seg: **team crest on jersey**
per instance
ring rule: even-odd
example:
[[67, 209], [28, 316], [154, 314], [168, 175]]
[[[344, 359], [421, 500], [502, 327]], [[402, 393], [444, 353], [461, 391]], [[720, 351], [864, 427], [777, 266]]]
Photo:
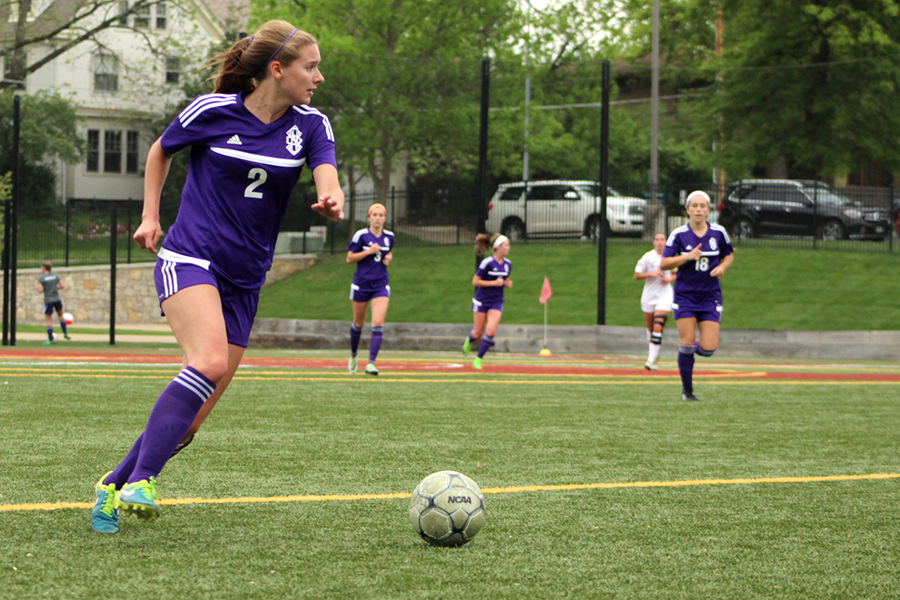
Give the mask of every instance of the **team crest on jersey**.
[[286, 148], [291, 154], [295, 156], [301, 152], [303, 140], [302, 137], [302, 133], [295, 124], [286, 134]]
[[712, 237], [714, 238], [710, 238], [709, 243], [710, 249], [714, 251], [718, 250], [718, 244], [716, 238]]

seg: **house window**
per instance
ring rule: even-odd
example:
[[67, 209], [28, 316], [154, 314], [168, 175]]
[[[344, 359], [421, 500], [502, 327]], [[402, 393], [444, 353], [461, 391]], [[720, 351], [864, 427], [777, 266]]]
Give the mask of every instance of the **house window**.
[[138, 7], [134, 14], [134, 28], [142, 28], [146, 29], [150, 27], [151, 15], [151, 8], [149, 4], [145, 4], [139, 7]]
[[166, 2], [162, 1], [156, 5], [156, 29], [161, 30], [165, 30], [167, 25], [167, 7]]
[[118, 130], [108, 130], [104, 132], [104, 172], [111, 172], [120, 173], [122, 162], [122, 132]]
[[126, 154], [126, 173], [137, 173], [138, 169], [139, 149], [138, 150], [139, 139], [139, 135], [137, 131], [127, 131]]
[[[2, 77], [3, 79], [12, 80], [12, 68], [13, 56], [10, 54], [3, 56], [3, 66]], [[16, 89], [25, 89], [25, 83], [19, 83], [14, 85]], [[22, 61], [24, 65], [27, 65], [27, 53], [23, 53]], [[27, 74], [22, 76], [21, 80], [25, 80], [27, 78]]]
[[124, 27], [128, 27], [128, 13], [129, 7], [128, 0], [120, 0], [118, 7], [119, 17], [118, 21], [118, 25]]
[[180, 57], [167, 57], [165, 65], [166, 69], [165, 82], [168, 84], [178, 84], [180, 80]]
[[87, 159], [86, 172], [99, 172], [100, 139], [100, 134], [99, 130], [88, 130], [87, 135]]
[[114, 92], [118, 90], [118, 61], [115, 54], [101, 52], [94, 55], [94, 87], [95, 91], [107, 91]]

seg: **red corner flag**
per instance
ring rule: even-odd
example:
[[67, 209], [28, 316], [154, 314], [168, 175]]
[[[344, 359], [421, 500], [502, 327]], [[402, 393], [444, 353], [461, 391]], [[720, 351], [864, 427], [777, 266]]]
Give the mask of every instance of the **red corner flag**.
[[545, 304], [549, 300], [552, 295], [552, 292], [549, 280], [546, 276], [545, 278], [539, 299], [541, 304]]

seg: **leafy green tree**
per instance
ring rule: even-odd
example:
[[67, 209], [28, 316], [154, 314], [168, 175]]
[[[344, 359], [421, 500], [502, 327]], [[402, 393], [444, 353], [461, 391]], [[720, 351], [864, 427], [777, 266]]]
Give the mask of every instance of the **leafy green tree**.
[[[84, 151], [84, 141], [77, 131], [75, 108], [64, 98], [51, 92], [38, 92], [37, 94], [21, 96], [20, 112], [19, 173], [20, 195], [19, 200], [22, 206], [50, 204], [56, 197], [55, 188], [56, 178], [51, 159], [59, 159], [67, 163], [76, 162], [82, 159]], [[13, 92], [0, 92], [0, 173], [11, 173], [13, 165]]]

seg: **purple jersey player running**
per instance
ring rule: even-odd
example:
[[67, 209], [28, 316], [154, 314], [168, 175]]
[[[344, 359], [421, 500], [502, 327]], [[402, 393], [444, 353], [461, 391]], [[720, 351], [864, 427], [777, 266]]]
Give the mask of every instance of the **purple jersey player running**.
[[195, 99], [152, 146], [147, 157], [142, 222], [133, 236], [138, 246], [154, 253], [162, 234], [159, 218], [160, 194], [174, 153], [190, 147], [190, 165], [178, 215], [159, 250], [155, 276], [160, 305], [183, 352], [184, 368], [157, 399], [144, 430], [120, 464], [98, 481], [91, 525], [97, 532], [112, 533], [119, 531], [119, 513], [134, 514], [144, 520], [153, 521], [160, 512], [155, 480], [182, 440], [187, 440], [228, 386], [242, 358], [256, 311], [259, 292], [272, 261], [276, 239], [289, 197], [305, 163], [311, 169], [318, 196], [311, 208], [333, 221], [343, 218], [344, 197], [337, 174], [332, 129], [327, 118], [309, 105], [314, 89], [324, 81], [319, 69], [320, 55], [316, 39], [284, 21], [270, 21], [252, 36], [243, 39], [212, 60], [218, 67], [215, 92]]
[[[686, 205], [688, 224], [676, 228], [668, 238], [660, 263], [661, 270], [678, 269], [678, 275], [675, 283], [673, 309], [679, 335], [679, 352], [677, 360], [683, 387], [682, 399], [686, 401], [698, 401], [693, 391], [692, 379], [695, 353], [707, 357], [712, 356], [718, 345], [721, 314], [723, 308], [720, 280], [733, 261], [733, 248], [726, 230], [721, 226], [708, 224], [707, 219], [711, 209], [709, 195], [702, 191], [693, 191], [687, 196]], [[696, 329], [699, 329], [699, 343], [696, 342]]]
[[481, 261], [472, 280], [472, 285], [477, 288], [473, 301], [474, 325], [463, 344], [462, 351], [464, 355], [468, 355], [475, 340], [482, 337], [477, 355], [473, 362], [473, 368], [481, 370], [483, 357], [494, 344], [494, 336], [501, 319], [504, 299], [504, 289], [512, 287], [513, 283], [509, 278], [512, 267], [511, 262], [506, 257], [510, 249], [510, 243], [507, 237], [500, 234], [479, 234], [476, 238], [476, 249], [478, 256], [483, 256], [488, 249], [493, 249], [492, 254]]
[[371, 303], [372, 323], [368, 362], [365, 370], [366, 374], [378, 376], [379, 372], [375, 364], [383, 338], [383, 327], [390, 299], [390, 284], [387, 268], [392, 260], [392, 252], [394, 245], [394, 233], [383, 229], [386, 218], [386, 207], [379, 203], [374, 203], [367, 211], [369, 227], [357, 230], [348, 247], [347, 262], [351, 264], [356, 263], [356, 269], [351, 288], [350, 297], [353, 313], [353, 321], [351, 325], [351, 355], [348, 365], [349, 371], [354, 374], [357, 370], [357, 353], [368, 307]]

